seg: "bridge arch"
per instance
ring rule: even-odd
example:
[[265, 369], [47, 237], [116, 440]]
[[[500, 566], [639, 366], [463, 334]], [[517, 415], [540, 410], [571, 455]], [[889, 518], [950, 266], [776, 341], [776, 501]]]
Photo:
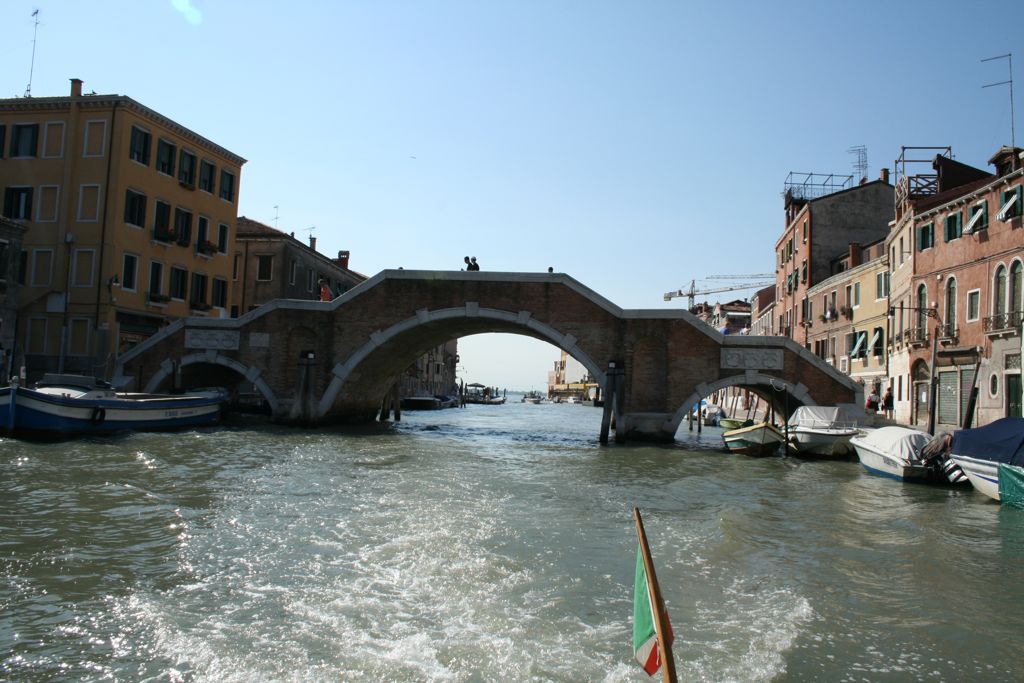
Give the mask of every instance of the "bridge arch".
[[[178, 363], [179, 367], [184, 367], [197, 364], [215, 365], [228, 368], [252, 383], [256, 389], [267, 402], [273, 414], [277, 414], [280, 403], [274, 392], [262, 376], [262, 372], [260, 368], [248, 366], [215, 350], [207, 350], [182, 356]], [[175, 364], [169, 360], [165, 360], [145, 384], [144, 391], [148, 393], [155, 393], [167, 383], [172, 381], [175, 370]]]
[[497, 309], [482, 307], [474, 303], [468, 303], [462, 307], [454, 307], [432, 310], [424, 308], [417, 310], [416, 314], [370, 335], [370, 339], [345, 360], [332, 368], [330, 382], [317, 405], [316, 418], [322, 418], [328, 414], [349, 379], [356, 374], [361, 364], [389, 344], [425, 326], [441, 324], [452, 329], [450, 339], [466, 335], [461, 329], [467, 324], [479, 328], [472, 333], [503, 333], [520, 334], [545, 341], [565, 351], [583, 365], [604, 389], [605, 375], [603, 368], [580, 346], [573, 335], [560, 332], [552, 326], [534, 318], [530, 311], [513, 312]]
[[[666, 425], [666, 431], [675, 434], [683, 420], [696, 404], [705, 397], [728, 387], [741, 387], [750, 389], [760, 394], [764, 392], [766, 396], [788, 396], [792, 399], [791, 406], [802, 405], [817, 405], [804, 384], [794, 384], [778, 377], [754, 371], [747, 371], [746, 373], [730, 376], [711, 382], [699, 384], [672, 416], [670, 423]], [[778, 404], [777, 400], [772, 402]]]

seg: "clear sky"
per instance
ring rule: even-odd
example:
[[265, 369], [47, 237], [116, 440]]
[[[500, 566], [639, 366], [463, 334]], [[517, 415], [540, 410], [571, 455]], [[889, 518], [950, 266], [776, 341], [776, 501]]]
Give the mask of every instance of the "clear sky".
[[[31, 94], [42, 97], [68, 94], [70, 77], [82, 78], [86, 92], [127, 95], [248, 159], [240, 181], [241, 213], [304, 238], [312, 232], [322, 253], [351, 250], [351, 267], [370, 276], [386, 268], [459, 269], [464, 255], [476, 255], [485, 271], [545, 271], [551, 265], [625, 308], [683, 307], [686, 299], [663, 302], [663, 294], [712, 275], [769, 272], [774, 268], [773, 246], [783, 227], [782, 187], [789, 171], [854, 174], [852, 146], [865, 145], [872, 180], [908, 146], [951, 146], [956, 159], [980, 167], [1011, 137], [1009, 87], [981, 87], [1009, 79], [1009, 60], [981, 61], [1009, 53], [1024, 67], [1024, 3], [1017, 1], [839, 2], [522, 0], [448, 1], [93, 0], [5, 0], [0, 6], [5, 42], [0, 97], [23, 96], [30, 77], [34, 8], [40, 12]], [[518, 388], [542, 387], [557, 350], [524, 337], [482, 335], [460, 343], [463, 373], [471, 381]], [[1019, 97], [1017, 143], [1024, 144]]]

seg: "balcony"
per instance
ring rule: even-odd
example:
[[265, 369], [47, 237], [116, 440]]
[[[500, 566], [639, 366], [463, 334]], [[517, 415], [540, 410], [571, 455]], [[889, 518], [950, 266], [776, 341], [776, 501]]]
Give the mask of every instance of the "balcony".
[[170, 298], [168, 295], [154, 292], [147, 292], [147, 298], [148, 302], [154, 304], [165, 304], [169, 302]]
[[955, 324], [950, 323], [938, 326], [937, 331], [938, 341], [943, 344], [950, 344], [958, 342], [958, 330]]
[[155, 227], [153, 233], [153, 239], [161, 242], [170, 243], [174, 241], [176, 237], [175, 229], [168, 227]]
[[912, 328], [905, 330], [903, 336], [907, 344], [911, 346], [922, 346], [928, 343], [929, 339], [928, 330], [922, 326], [918, 328]]
[[1005, 313], [987, 317], [983, 319], [983, 330], [985, 334], [991, 337], [1011, 336], [1019, 333], [1021, 328], [1022, 312], [1013, 312], [1011, 313]]
[[208, 241], [197, 242], [196, 249], [197, 253], [205, 255], [212, 255], [217, 252], [218, 248], [216, 244]]

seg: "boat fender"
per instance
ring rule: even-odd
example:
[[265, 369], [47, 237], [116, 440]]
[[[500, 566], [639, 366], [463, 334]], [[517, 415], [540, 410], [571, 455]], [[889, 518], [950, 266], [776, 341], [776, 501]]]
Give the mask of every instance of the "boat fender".
[[105, 419], [106, 413], [105, 408], [97, 406], [93, 410], [90, 418], [90, 422], [94, 425], [101, 424]]

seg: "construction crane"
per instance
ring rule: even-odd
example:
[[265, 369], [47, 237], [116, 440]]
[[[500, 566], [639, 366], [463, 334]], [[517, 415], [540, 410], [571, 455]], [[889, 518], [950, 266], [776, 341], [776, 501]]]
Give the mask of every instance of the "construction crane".
[[[688, 289], [682, 289], [672, 292], [668, 292], [664, 294], [664, 300], [669, 301], [676, 297], [688, 297], [688, 309], [693, 309], [695, 296], [738, 290], [759, 289], [776, 284], [774, 280], [757, 282], [753, 282], [709, 289], [696, 290], [695, 280], [691, 280]], [[711, 276], [707, 279], [747, 279], [750, 277], [770, 277], [770, 274], [757, 274], [749, 276]]]

